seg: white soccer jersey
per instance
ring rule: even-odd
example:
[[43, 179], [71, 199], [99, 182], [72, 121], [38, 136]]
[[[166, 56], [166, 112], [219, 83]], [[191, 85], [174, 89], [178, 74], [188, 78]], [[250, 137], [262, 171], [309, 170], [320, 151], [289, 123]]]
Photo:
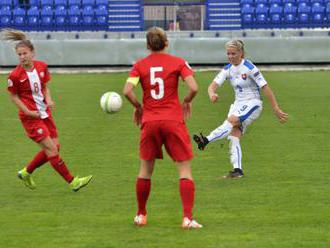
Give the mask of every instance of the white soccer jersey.
[[226, 79], [230, 80], [230, 82], [235, 92], [235, 101], [246, 101], [254, 99], [258, 99], [261, 100], [260, 89], [267, 84], [266, 80], [264, 78], [258, 68], [248, 60], [243, 59], [241, 63], [237, 66], [230, 64], [226, 65], [216, 77], [215, 77], [214, 81], [219, 87], [223, 84]]

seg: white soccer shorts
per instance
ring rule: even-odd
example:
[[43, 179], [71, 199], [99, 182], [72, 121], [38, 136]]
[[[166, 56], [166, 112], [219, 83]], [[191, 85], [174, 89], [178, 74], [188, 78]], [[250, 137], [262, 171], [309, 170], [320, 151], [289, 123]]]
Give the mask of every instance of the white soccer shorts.
[[241, 128], [242, 133], [245, 133], [247, 127], [259, 117], [262, 111], [262, 101], [257, 99], [252, 99], [254, 100], [244, 101], [236, 101], [231, 105], [228, 113], [228, 117], [232, 115], [237, 116], [240, 120], [241, 125], [240, 130]]

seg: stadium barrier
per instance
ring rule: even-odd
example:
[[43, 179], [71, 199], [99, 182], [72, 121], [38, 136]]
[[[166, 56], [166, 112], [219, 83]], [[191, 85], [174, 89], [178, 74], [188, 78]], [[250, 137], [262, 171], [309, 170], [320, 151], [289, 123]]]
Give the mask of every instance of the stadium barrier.
[[[170, 43], [169, 52], [185, 58], [189, 63], [202, 65], [223, 64], [227, 61], [224, 45], [230, 38], [238, 38], [244, 40], [246, 44], [247, 56], [256, 63], [264, 63], [268, 64], [279, 63], [330, 63], [330, 33], [327, 31], [294, 30], [290, 31], [256, 31], [246, 32], [238, 31], [216, 32], [205, 31], [203, 32], [168, 32]], [[95, 32], [89, 33], [66, 33], [31, 33], [29, 34], [36, 47], [37, 59], [44, 60], [51, 66], [105, 66], [130, 65], [147, 54], [145, 43], [145, 32], [127, 33], [99, 33]], [[17, 64], [17, 58], [12, 44], [8, 42], [1, 42], [0, 47], [0, 66], [12, 66]]]

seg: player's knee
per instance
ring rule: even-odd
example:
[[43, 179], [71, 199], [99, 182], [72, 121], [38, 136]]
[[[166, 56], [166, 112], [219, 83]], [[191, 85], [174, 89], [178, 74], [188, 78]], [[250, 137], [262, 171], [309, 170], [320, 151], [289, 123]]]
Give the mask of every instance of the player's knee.
[[233, 115], [229, 116], [227, 120], [234, 126], [238, 126], [239, 124], [239, 118], [236, 116]]
[[56, 145], [50, 145], [50, 146], [45, 148], [45, 152], [49, 158], [50, 157], [57, 156], [59, 153], [58, 149]]

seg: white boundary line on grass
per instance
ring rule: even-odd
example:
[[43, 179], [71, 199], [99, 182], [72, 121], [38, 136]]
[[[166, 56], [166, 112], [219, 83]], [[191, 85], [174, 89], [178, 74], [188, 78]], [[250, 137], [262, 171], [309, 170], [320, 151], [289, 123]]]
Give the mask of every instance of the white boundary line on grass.
[[[125, 67], [107, 67], [101, 68], [103, 67], [95, 68], [88, 67], [70, 68], [50, 68], [51, 74], [69, 74], [92, 73], [110, 73], [127, 72], [132, 68], [129, 66]], [[305, 64], [307, 65], [264, 65], [256, 66], [262, 71], [326, 71], [330, 70], [330, 64], [322, 65], [311, 65]], [[195, 72], [199, 72], [204, 71], [220, 71], [223, 65], [219, 66], [192, 66]], [[0, 68], [0, 74], [7, 74], [12, 70], [10, 69]]]

